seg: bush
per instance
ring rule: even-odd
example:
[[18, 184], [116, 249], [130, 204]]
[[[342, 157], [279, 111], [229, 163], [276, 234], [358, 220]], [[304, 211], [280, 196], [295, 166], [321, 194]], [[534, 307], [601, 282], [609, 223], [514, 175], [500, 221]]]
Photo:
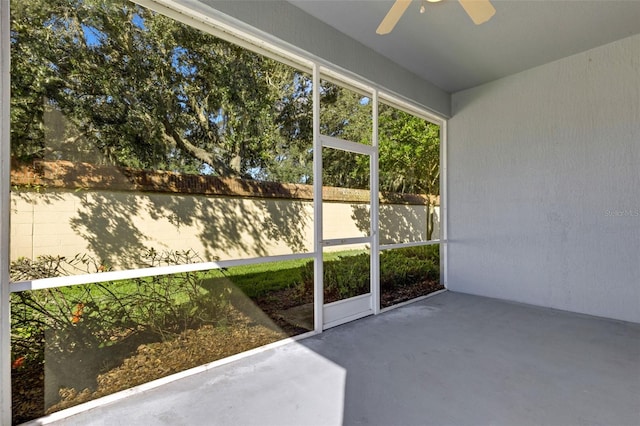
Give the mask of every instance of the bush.
[[[407, 286], [424, 281], [435, 281], [439, 279], [439, 246], [434, 244], [429, 246], [420, 246], [382, 251], [380, 257], [380, 280], [381, 288], [385, 290]], [[325, 303], [351, 297], [368, 292], [370, 283], [370, 259], [367, 253], [348, 256], [341, 256], [336, 260], [324, 262], [324, 277]], [[313, 283], [314, 273], [313, 262], [309, 262], [302, 267], [302, 283], [305, 292], [313, 292]]]
[[[11, 293], [11, 341], [12, 359], [16, 368], [25, 363], [35, 362], [40, 363], [44, 361], [45, 331], [48, 337], [47, 344], [49, 348], [60, 351], [80, 346], [94, 346], [97, 340], [95, 325], [91, 322], [87, 323], [88, 327], [76, 327], [80, 312], [84, 307], [80, 300], [66, 295], [63, 289], [51, 288], [42, 290]], [[16, 281], [63, 276], [79, 272], [93, 272], [90, 257], [78, 255], [70, 259], [59, 256], [42, 256], [35, 259], [20, 258], [10, 264], [10, 276], [12, 281]], [[83, 286], [78, 286], [73, 292], [80, 293]]]
[[410, 258], [414, 258], [422, 260], [427, 260], [431, 261], [435, 265], [439, 265], [440, 257], [439, 251], [441, 247], [437, 244], [433, 245], [409, 247], [392, 250], [387, 250], [382, 252], [383, 256], [390, 253], [396, 253], [400, 254], [405, 257]]
[[[187, 329], [192, 328], [205, 324], [212, 324], [225, 320], [229, 304], [231, 289], [225, 281], [216, 281], [215, 285], [211, 285], [211, 273], [194, 271], [134, 279], [136, 291], [132, 293], [130, 304], [133, 308], [131, 315], [141, 326], [145, 326], [155, 333], [164, 337], [168, 334], [177, 334]], [[152, 249], [146, 252], [142, 257], [144, 264], [150, 267], [159, 266], [189, 264], [200, 260], [192, 250], [180, 251], [169, 251], [160, 253]]]
[[340, 257], [336, 260], [325, 262], [324, 267], [325, 298], [329, 301], [337, 300], [347, 298], [366, 293], [370, 290], [370, 257], [368, 253], [364, 253], [352, 256]]
[[391, 289], [409, 285], [422, 281], [428, 280], [431, 281], [439, 279], [439, 249], [437, 245], [435, 246], [421, 246], [382, 251], [380, 262], [381, 275], [380, 280], [382, 289]]
[[[324, 294], [325, 304], [338, 300], [351, 297], [368, 292], [370, 283], [369, 262], [369, 254], [363, 253], [358, 255], [342, 256], [338, 257], [338, 259], [324, 262], [323, 272], [324, 278]], [[312, 260], [303, 266], [301, 276], [305, 294], [313, 294], [314, 278], [314, 264]]]
[[[206, 272], [185, 272], [175, 274], [140, 278], [115, 282], [108, 282], [12, 293], [12, 348], [13, 358], [40, 362], [44, 359], [45, 333], [47, 350], [61, 352], [72, 352], [77, 349], [90, 350], [112, 345], [133, 334], [149, 332], [163, 338], [206, 323], [215, 323], [226, 319], [230, 289], [223, 284], [205, 289], [201, 284], [208, 276]], [[71, 258], [45, 256], [32, 260], [23, 258], [11, 263], [11, 277], [13, 281], [69, 275], [78, 271], [91, 272], [105, 271], [109, 269], [85, 255]], [[146, 266], [157, 266], [193, 263], [197, 256], [191, 251], [160, 253], [154, 250], [147, 250], [135, 261]]]

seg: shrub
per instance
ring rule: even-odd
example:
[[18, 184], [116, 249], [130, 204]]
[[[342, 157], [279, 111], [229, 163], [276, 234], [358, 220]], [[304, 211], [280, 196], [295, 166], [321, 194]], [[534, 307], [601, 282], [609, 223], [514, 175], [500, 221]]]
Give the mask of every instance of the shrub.
[[[354, 296], [368, 292], [370, 279], [369, 268], [369, 255], [365, 253], [347, 256], [340, 256], [335, 260], [325, 261], [323, 269], [324, 281], [324, 298], [326, 303]], [[312, 260], [303, 266], [301, 274], [302, 285], [306, 294], [313, 294], [314, 278], [314, 264]]]
[[324, 263], [325, 298], [329, 301], [337, 300], [347, 298], [366, 293], [369, 291], [370, 283], [370, 257], [368, 253], [364, 253], [356, 255], [340, 257], [336, 260], [329, 261]]
[[[230, 289], [223, 284], [205, 289], [201, 284], [207, 277], [207, 272], [186, 272], [169, 275], [147, 277], [121, 281], [89, 284], [67, 287], [12, 293], [12, 352], [15, 359], [42, 361], [44, 357], [45, 333], [47, 350], [62, 352], [79, 349], [88, 350], [112, 345], [132, 334], [150, 332], [163, 338], [206, 323], [213, 323], [224, 320], [228, 311]], [[11, 264], [11, 281], [70, 275], [79, 271], [89, 272], [106, 271], [107, 267], [86, 255], [79, 255], [69, 259], [62, 257], [45, 256], [32, 260], [21, 258]], [[136, 261], [147, 266], [157, 266], [192, 263], [196, 260], [196, 255], [191, 251], [160, 253], [152, 249], [144, 252]]]
[[[205, 324], [211, 324], [226, 319], [227, 311], [231, 289], [224, 280], [216, 280], [212, 286], [209, 273], [196, 271], [140, 278], [131, 280], [136, 285], [136, 291], [132, 293], [131, 301], [132, 311], [131, 315], [138, 321], [140, 326], [145, 326], [163, 337]], [[142, 263], [149, 267], [186, 264], [193, 263], [200, 260], [192, 250], [159, 252], [150, 249], [141, 256]]]
[[439, 265], [440, 253], [439, 255], [440, 246], [437, 244], [433, 245], [408, 247], [392, 250], [382, 251], [383, 255], [390, 253], [396, 253], [400, 254], [405, 257], [431, 261], [435, 265]]
[[[44, 361], [45, 331], [48, 335], [47, 343], [52, 350], [80, 346], [94, 346], [96, 341], [95, 324], [88, 322], [88, 327], [76, 327], [79, 310], [84, 310], [84, 305], [74, 297], [67, 296], [61, 288], [51, 288], [37, 291], [25, 291], [11, 294], [11, 348], [15, 366], [34, 361], [38, 363]], [[79, 272], [90, 272], [90, 257], [78, 255], [70, 259], [59, 256], [41, 256], [35, 259], [20, 258], [10, 264], [10, 276], [12, 281], [19, 281], [42, 278], [63, 276]]]
[[[89, 389], [94, 389], [99, 374], [116, 366], [137, 349], [140, 344], [160, 340], [201, 324], [223, 322], [227, 320], [230, 291], [224, 283], [203, 287], [203, 281], [212, 273], [204, 272], [186, 272], [177, 274], [11, 293], [11, 314], [12, 396], [14, 419], [27, 420], [41, 415], [58, 401], [52, 393], [59, 389], [63, 398], [69, 398], [68, 391], [81, 391], [79, 395], [90, 395]], [[17, 281], [82, 273], [108, 271], [108, 267], [86, 255], [79, 255], [72, 258], [44, 256], [33, 260], [22, 258], [11, 263], [11, 280]], [[141, 266], [157, 266], [191, 263], [198, 260], [192, 251], [160, 253], [150, 249], [132, 261]]]
[[[439, 245], [421, 246], [382, 251], [380, 258], [380, 283], [382, 289], [392, 289], [410, 285], [426, 280], [434, 281], [439, 279]], [[336, 260], [324, 262], [324, 277], [325, 303], [355, 296], [369, 291], [370, 259], [368, 253], [348, 256], [341, 256]], [[302, 267], [301, 277], [305, 292], [313, 291], [313, 279], [314, 275], [313, 262], [309, 262]]]
[[391, 289], [413, 284], [417, 282], [428, 280], [431, 281], [439, 279], [439, 249], [436, 244], [435, 246], [419, 246], [383, 251], [381, 255], [380, 264], [381, 273], [380, 280], [382, 289]]

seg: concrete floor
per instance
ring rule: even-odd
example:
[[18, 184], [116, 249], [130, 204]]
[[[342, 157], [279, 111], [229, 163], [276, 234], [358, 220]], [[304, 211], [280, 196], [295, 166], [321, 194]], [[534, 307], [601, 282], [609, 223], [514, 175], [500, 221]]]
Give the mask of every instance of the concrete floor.
[[420, 302], [332, 329], [320, 335], [273, 349], [80, 414], [55, 423], [61, 425], [413, 425], [640, 425], [640, 325], [607, 320], [467, 295], [446, 292]]

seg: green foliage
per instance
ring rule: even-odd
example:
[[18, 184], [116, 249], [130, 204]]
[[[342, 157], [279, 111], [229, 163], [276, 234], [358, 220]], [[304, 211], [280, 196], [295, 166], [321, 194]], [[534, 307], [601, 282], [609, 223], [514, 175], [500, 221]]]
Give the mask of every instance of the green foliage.
[[[168, 334], [176, 334], [187, 329], [196, 327], [207, 323], [214, 324], [220, 321], [224, 321], [232, 289], [223, 282], [216, 285], [209, 285], [205, 288], [204, 284], [211, 276], [213, 272], [201, 272], [195, 271], [133, 279], [127, 285], [135, 285], [135, 290], [132, 295], [119, 298], [124, 306], [132, 306], [130, 315], [137, 323], [138, 327], [145, 326], [155, 333], [164, 337]], [[144, 263], [149, 267], [190, 264], [200, 260], [193, 251], [169, 251], [160, 253], [150, 248], [144, 255]]]
[[[320, 130], [322, 134], [350, 141], [371, 145], [372, 133], [372, 106], [369, 98], [360, 94], [327, 81], [322, 81], [320, 113]], [[369, 189], [370, 185], [369, 180], [369, 156], [360, 155], [333, 149], [324, 149], [323, 154], [323, 185], [361, 189]]]
[[[211, 275], [207, 272], [187, 272], [175, 274], [40, 290], [12, 293], [12, 352], [15, 358], [20, 357], [35, 360], [43, 360], [45, 333], [47, 350], [67, 353], [77, 350], [90, 350], [111, 345], [136, 333], [149, 332], [161, 338], [167, 338], [187, 329], [210, 323], [215, 324], [226, 320], [231, 289], [223, 284], [204, 288], [202, 284]], [[22, 259], [11, 264], [12, 280], [23, 280], [41, 277], [64, 276], [83, 265], [94, 264], [87, 255], [67, 260], [62, 257], [41, 257], [34, 260]], [[154, 250], [148, 250], [141, 259], [149, 266], [159, 266], [192, 263], [195, 255], [192, 251], [159, 253]], [[99, 265], [97, 270], [104, 270], [104, 265]]]
[[440, 145], [439, 126], [420, 118], [384, 104], [380, 106], [379, 127], [379, 154], [380, 186], [382, 191], [409, 193], [439, 195], [439, 157]]
[[[225, 281], [235, 288], [237, 287], [247, 297], [253, 299], [264, 296], [271, 292], [294, 287], [301, 281], [301, 270], [300, 265], [305, 261], [288, 261], [294, 264], [288, 267], [284, 265], [277, 265], [275, 269], [269, 269], [256, 272], [245, 272], [241, 270], [232, 270], [223, 272], [224, 277], [209, 280], [206, 284], [220, 283]], [[284, 262], [276, 262], [279, 264]]]
[[369, 291], [370, 283], [370, 257], [368, 253], [363, 253], [353, 256], [341, 257], [336, 260], [325, 262], [323, 267], [324, 273], [325, 298], [329, 301], [336, 299], [342, 299], [366, 293]]
[[392, 289], [410, 285], [424, 280], [434, 281], [439, 279], [439, 252], [431, 247], [438, 249], [438, 245], [426, 246], [414, 247], [391, 250], [386, 250], [382, 252], [380, 261], [381, 277], [381, 289]]
[[[115, 344], [135, 334], [148, 332], [160, 338], [168, 338], [187, 329], [206, 324], [225, 324], [233, 288], [238, 288], [250, 298], [263, 297], [271, 292], [300, 285], [302, 294], [313, 294], [313, 260], [292, 260], [231, 268], [225, 271], [191, 272], [42, 290], [11, 293], [12, 317], [11, 341], [13, 358], [39, 363], [44, 361], [45, 337], [47, 350], [68, 353], [80, 350], [92, 350]], [[396, 289], [426, 280], [435, 281], [439, 279], [439, 245], [432, 245], [382, 251], [380, 258], [382, 290]], [[324, 265], [325, 303], [369, 292], [370, 254], [359, 251], [327, 253]], [[68, 275], [72, 273], [106, 271], [109, 267], [85, 255], [79, 255], [72, 258], [45, 256], [32, 260], [22, 258], [11, 263], [11, 277], [13, 281]], [[193, 263], [199, 259], [191, 250], [160, 252], [151, 249], [145, 252], [136, 262], [150, 267]]]
[[310, 144], [310, 132], [297, 130], [302, 126], [310, 127], [306, 112], [311, 108], [298, 100], [308, 97], [309, 78], [299, 71], [124, 0], [99, 1], [91, 0], [28, 1], [15, 3], [11, 9], [12, 87], [12, 147], [14, 157], [25, 160], [45, 157], [147, 168], [213, 173], [219, 175], [249, 176], [253, 170], [277, 169], [277, 162], [284, 163], [289, 152], [304, 153], [299, 144]]
[[[382, 289], [393, 289], [411, 285], [423, 281], [434, 281], [439, 280], [439, 245], [429, 245], [381, 251], [380, 260], [380, 284]], [[340, 256], [336, 259], [324, 262], [324, 278], [325, 302], [333, 301], [356, 296], [368, 292], [370, 287], [370, 259], [367, 252], [355, 255]], [[312, 291], [314, 274], [313, 262], [309, 262], [302, 269], [302, 284], [307, 292]]]
[[[215, 37], [209, 34], [125, 0], [31, 0], [11, 2], [11, 144], [13, 158], [24, 161], [42, 158], [120, 165], [127, 167], [232, 176], [282, 182], [312, 183], [312, 82], [308, 74]], [[391, 107], [381, 105], [379, 118], [380, 190], [437, 194], [439, 138], [437, 126]], [[321, 133], [365, 144], [372, 144], [372, 106], [369, 98], [328, 81], [321, 81]], [[369, 165], [367, 156], [350, 156], [334, 149], [326, 153], [324, 184], [355, 188], [369, 188]]]

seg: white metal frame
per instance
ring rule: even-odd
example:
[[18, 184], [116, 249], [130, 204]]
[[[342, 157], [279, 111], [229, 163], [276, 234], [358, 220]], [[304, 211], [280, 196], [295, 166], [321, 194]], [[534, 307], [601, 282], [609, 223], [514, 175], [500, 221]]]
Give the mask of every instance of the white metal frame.
[[324, 329], [330, 328], [350, 322], [373, 314], [372, 302], [373, 294], [371, 292], [326, 304], [323, 306], [324, 318]]
[[[321, 239], [320, 244], [321, 248], [357, 244], [368, 244], [370, 253], [370, 288], [368, 293], [323, 305], [322, 311], [323, 319], [323, 330], [379, 312], [379, 290], [378, 286], [379, 276], [378, 235], [378, 159], [377, 136], [377, 90], [349, 77], [343, 76], [333, 71], [322, 68], [320, 73], [324, 80], [334, 83], [368, 97], [372, 100], [372, 144], [368, 145], [321, 134], [318, 126], [318, 136], [319, 140], [318, 155], [321, 161], [322, 156], [321, 152], [322, 148], [333, 149], [369, 156], [369, 179], [370, 183], [369, 192], [369, 207], [370, 227], [368, 236], [325, 239]], [[314, 187], [321, 194], [323, 184], [322, 179], [322, 166], [320, 172], [314, 179]], [[318, 259], [322, 260], [324, 252], [317, 253]], [[319, 232], [322, 237], [322, 221], [319, 225]], [[324, 277], [320, 274], [317, 278], [322, 282]], [[320, 78], [317, 85], [313, 87], [320, 87]], [[323, 292], [323, 287], [319, 285], [319, 290]], [[319, 206], [322, 207], [322, 199]]]
[[372, 146], [345, 140], [332, 137], [324, 135], [320, 135], [320, 139], [323, 147], [330, 148], [363, 155], [367, 155], [372, 156], [376, 152], [376, 148]]
[[0, 278], [0, 424], [11, 425], [11, 362], [10, 339], [11, 326], [10, 319], [10, 279], [9, 275], [10, 257], [10, 21], [9, 0], [1, 0], [0, 5], [0, 135]]
[[437, 239], [438, 240], [417, 241], [415, 242], [397, 243], [380, 245], [380, 251], [402, 248], [411, 247], [424, 246], [441, 244], [441, 240]]
[[202, 262], [186, 264], [133, 269], [57, 277], [21, 281], [11, 283], [10, 293], [32, 290], [40, 290], [49, 288], [64, 287], [75, 285], [91, 284], [129, 279], [167, 275], [179, 273], [213, 270], [263, 263], [268, 263], [287, 260], [295, 260], [309, 258], [313, 258], [314, 253], [298, 253], [292, 254], [228, 260], [209, 262]]
[[440, 224], [440, 239], [442, 243], [440, 247], [441, 271], [441, 282], [446, 290], [448, 287], [448, 203], [448, 171], [447, 142], [447, 122], [443, 120], [440, 126], [440, 141], [441, 145], [440, 150], [441, 155], [440, 160]]
[[380, 264], [379, 221], [379, 158], [378, 135], [378, 91], [374, 88], [372, 99], [372, 145], [373, 151], [371, 156], [370, 179], [370, 232], [371, 242], [370, 265], [371, 287], [372, 297], [371, 302], [374, 315], [377, 315], [380, 311]]
[[[259, 53], [313, 74], [313, 168], [314, 182], [322, 182], [322, 145], [370, 155], [371, 228], [369, 237], [322, 240], [322, 185], [314, 185], [314, 251], [309, 253], [139, 269], [10, 283], [9, 273], [10, 255], [10, 110], [10, 23], [9, 0], [0, 0], [0, 68], [1, 72], [0, 97], [0, 324], [0, 424], [11, 424], [10, 353], [10, 293], [20, 291], [161, 275], [182, 272], [199, 271], [251, 264], [293, 259], [314, 258], [314, 331], [297, 337], [296, 340], [322, 331], [324, 327], [333, 323], [325, 324], [322, 284], [323, 268], [323, 247], [366, 242], [371, 245], [371, 293], [358, 298], [371, 297], [371, 310], [375, 315], [403, 305], [380, 309], [379, 268], [379, 255], [382, 250], [422, 245], [441, 244], [442, 281], [446, 288], [448, 275], [447, 248], [448, 240], [446, 119], [427, 111], [428, 109], [324, 60], [215, 10], [201, 2], [169, 0], [131, 0], [143, 6]], [[380, 101], [439, 125], [441, 130], [441, 204], [440, 240], [380, 245], [378, 231], [379, 212], [378, 189], [378, 106]], [[337, 82], [343, 86], [371, 96], [373, 108], [372, 146], [343, 141], [320, 134], [320, 78]], [[56, 414], [57, 419], [74, 413], [74, 408]], [[142, 386], [125, 392], [130, 394]], [[240, 353], [232, 359], [245, 356]]]
[[217, 37], [231, 42], [249, 50], [258, 52], [263, 55], [311, 73], [314, 66], [314, 61], [305, 55], [292, 45], [285, 44], [267, 33], [256, 30], [243, 22], [221, 13], [201, 2], [172, 0], [129, 0], [144, 7], [194, 27]]
[[322, 185], [317, 183], [322, 181], [322, 172], [323, 168], [322, 155], [322, 143], [320, 133], [320, 68], [319, 64], [315, 64], [313, 70], [313, 170], [314, 214], [314, 252], [315, 256], [314, 263], [314, 328], [316, 332], [322, 332], [324, 321], [323, 309], [324, 303], [323, 280], [323, 252], [322, 248], [323, 222], [323, 210], [322, 206], [323, 200]]

